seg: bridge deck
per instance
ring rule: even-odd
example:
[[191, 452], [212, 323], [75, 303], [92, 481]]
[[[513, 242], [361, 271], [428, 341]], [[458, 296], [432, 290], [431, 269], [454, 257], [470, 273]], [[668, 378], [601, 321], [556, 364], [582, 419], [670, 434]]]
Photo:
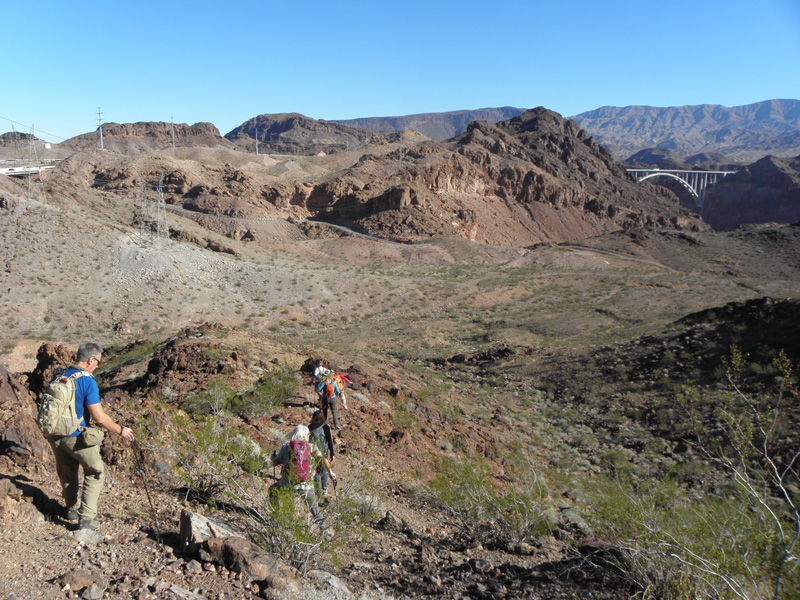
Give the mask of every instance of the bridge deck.
[[55, 165], [40, 165], [38, 166], [28, 166], [6, 167], [0, 167], [0, 175], [15, 176], [22, 176], [41, 173], [44, 170], [55, 168]]

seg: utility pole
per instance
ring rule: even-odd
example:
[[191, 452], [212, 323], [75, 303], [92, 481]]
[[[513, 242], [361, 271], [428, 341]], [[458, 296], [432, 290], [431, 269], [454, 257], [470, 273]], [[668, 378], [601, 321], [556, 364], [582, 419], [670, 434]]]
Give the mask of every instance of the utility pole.
[[175, 140], [174, 123], [174, 119], [172, 114], [171, 117], [171, 126], [172, 144], [173, 152], [175, 149]]
[[100, 145], [100, 149], [104, 149], [103, 140], [102, 127], [102, 123], [100, 107], [98, 107], [98, 113], [99, 133]]

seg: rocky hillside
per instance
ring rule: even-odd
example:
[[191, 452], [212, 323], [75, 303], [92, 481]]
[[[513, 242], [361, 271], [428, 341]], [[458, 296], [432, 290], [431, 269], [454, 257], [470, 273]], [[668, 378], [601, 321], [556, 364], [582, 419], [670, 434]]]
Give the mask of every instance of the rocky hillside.
[[461, 134], [465, 132], [470, 123], [474, 121], [487, 121], [493, 123], [510, 119], [523, 113], [525, 109], [510, 107], [488, 108], [472, 110], [465, 110], [436, 113], [425, 113], [392, 117], [375, 117], [344, 120], [334, 121], [352, 127], [367, 129], [381, 133], [413, 130], [435, 140], [446, 140]]
[[[139, 122], [122, 124], [105, 122], [102, 126], [103, 148], [113, 152], [129, 155], [152, 152], [173, 147], [173, 133], [175, 146], [186, 147], [209, 146], [219, 146], [233, 148], [232, 144], [222, 137], [216, 127], [210, 123], [196, 123], [192, 125], [161, 122]], [[59, 148], [71, 150], [89, 150], [100, 146], [100, 131], [78, 135], [59, 144]]]
[[672, 107], [629, 106], [624, 108], [607, 106], [571, 117], [619, 159], [624, 159], [641, 150], [649, 148], [668, 150], [686, 157], [700, 153], [721, 154], [730, 162], [746, 163], [755, 161], [766, 155], [788, 157], [800, 154], [800, 100], [777, 99], [738, 107], [726, 107], [718, 105], [704, 105]]
[[607, 232], [639, 226], [663, 226], [704, 230], [705, 225], [679, 206], [673, 195], [652, 187], [637, 185], [602, 147], [575, 123], [540, 107], [502, 123], [472, 122], [467, 132], [450, 141], [405, 147], [382, 157], [364, 156], [351, 170], [315, 187], [307, 203], [321, 218], [351, 225], [362, 231], [386, 236], [418, 239], [432, 235], [453, 235], [484, 243], [521, 246], [542, 242], [575, 240]]
[[782, 159], [768, 156], [729, 176], [709, 190], [702, 211], [703, 219], [715, 229], [721, 230], [734, 228], [745, 223], [763, 223], [767, 222], [790, 223], [800, 220], [800, 156], [790, 159]]
[[297, 113], [287, 114], [264, 114], [249, 120], [225, 135], [226, 139], [249, 151], [255, 152], [255, 141], [257, 136], [260, 151], [266, 153], [289, 154], [314, 154], [323, 153], [327, 154], [360, 148], [370, 143], [374, 135], [372, 131], [344, 125], [334, 121], [314, 120]]
[[[474, 122], [467, 133], [446, 142], [435, 142], [410, 131], [395, 135], [391, 141], [377, 136], [368, 147], [348, 150], [340, 138], [319, 156], [283, 155], [258, 156], [248, 152], [232, 152], [223, 148], [184, 148], [134, 156], [98, 151], [73, 156], [47, 177], [55, 186], [90, 185], [103, 192], [127, 197], [132, 201], [141, 194], [140, 174], [152, 187], [163, 177], [163, 193], [166, 203], [191, 214], [243, 219], [274, 218], [317, 219], [380, 237], [420, 240], [442, 235], [507, 246], [525, 246], [541, 242], [573, 241], [612, 231], [650, 225], [699, 230], [706, 226], [679, 205], [674, 196], [655, 187], [636, 184], [613, 159], [573, 122], [541, 108], [499, 124]], [[204, 219], [201, 223], [224, 234], [263, 242], [271, 237], [263, 223]], [[303, 140], [294, 149], [312, 141], [302, 135], [323, 135], [329, 125], [292, 117], [284, 121], [290, 137]], [[330, 135], [356, 131], [337, 124]]]
[[[269, 453], [296, 422], [305, 422], [315, 405], [309, 373], [321, 355], [308, 355], [249, 332], [207, 323], [152, 342], [140, 340], [109, 350], [98, 376], [105, 406], [114, 419], [134, 428], [139, 438], [136, 447], [108, 434], [101, 447], [110, 477], [100, 501], [101, 532], [82, 532], [65, 519], [49, 448], [35, 425], [36, 395], [56, 368], [71, 361], [73, 348], [52, 342], [39, 346], [33, 371], [12, 375], [0, 366], [0, 521], [4, 532], [0, 550], [15, 557], [0, 564], [0, 577], [10, 600], [71, 592], [83, 598], [136, 598], [199, 600], [309, 598], [313, 600], [420, 598], [529, 598], [534, 587], [538, 597], [563, 600], [581, 597], [608, 600], [634, 596], [644, 586], [625, 562], [618, 540], [600, 539], [587, 518], [602, 512], [602, 498], [577, 483], [602, 485], [604, 473], [644, 482], [670, 476], [697, 501], [721, 482], [707, 463], [688, 448], [692, 438], [676, 417], [672, 382], [692, 379], [711, 388], [719, 384], [716, 369], [732, 343], [756, 357], [782, 348], [793, 363], [799, 359], [797, 301], [761, 298], [693, 313], [671, 324], [668, 332], [601, 346], [560, 359], [540, 349], [520, 347], [447, 355], [427, 361], [345, 365], [350, 399], [343, 430], [336, 431], [336, 467], [341, 482], [324, 510], [336, 533], [331, 545], [315, 549], [301, 571], [280, 555], [259, 549], [259, 529], [246, 529], [248, 511], [261, 510], [256, 498], [244, 507], [198, 486], [222, 472], [191, 457], [209, 457], [207, 417], [190, 411], [191, 400], [220, 388], [242, 395], [265, 387], [273, 373], [285, 369], [300, 384], [263, 414], [231, 413], [217, 425], [230, 438], [244, 436]], [[434, 493], [437, 470], [455, 456], [465, 466], [478, 457], [488, 467], [487, 479], [505, 491], [514, 479], [521, 447], [528, 453], [530, 474], [558, 483], [534, 499], [538, 512], [524, 515], [546, 521], [519, 539], [483, 513], [461, 515]], [[793, 406], [778, 450], [791, 455], [797, 447], [797, 406]], [[277, 479], [267, 467], [255, 480], [265, 486]], [[236, 465], [236, 490], [248, 480], [244, 469]], [[461, 478], [457, 487], [480, 492], [473, 480]], [[345, 511], [356, 505], [363, 514], [357, 522]], [[761, 366], [761, 383], [775, 378]]]

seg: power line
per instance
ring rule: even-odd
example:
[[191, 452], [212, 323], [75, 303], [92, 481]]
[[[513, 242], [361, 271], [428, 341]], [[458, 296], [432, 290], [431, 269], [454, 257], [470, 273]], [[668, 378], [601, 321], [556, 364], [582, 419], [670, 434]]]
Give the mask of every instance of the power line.
[[[19, 125], [26, 127], [30, 126], [29, 124], [25, 124], [6, 117], [0, 116], [0, 119], [7, 121], [14, 124]], [[39, 132], [53, 138], [56, 138], [62, 141], [66, 139], [51, 133], [38, 129]]]

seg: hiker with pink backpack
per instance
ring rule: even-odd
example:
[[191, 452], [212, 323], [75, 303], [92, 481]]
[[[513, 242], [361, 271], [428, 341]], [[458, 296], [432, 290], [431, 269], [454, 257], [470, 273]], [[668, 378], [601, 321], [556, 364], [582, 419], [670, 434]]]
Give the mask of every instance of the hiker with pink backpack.
[[312, 515], [317, 522], [320, 528], [327, 537], [328, 530], [324, 522], [324, 518], [319, 506], [314, 484], [314, 475], [317, 465], [321, 464], [331, 478], [335, 482], [336, 476], [327, 457], [323, 456], [317, 444], [310, 443], [310, 431], [306, 425], [297, 425], [289, 435], [289, 441], [283, 444], [280, 449], [271, 456], [273, 466], [281, 465], [282, 469], [280, 479], [270, 486], [270, 495], [272, 499], [277, 491], [290, 485], [295, 493], [303, 497]]

